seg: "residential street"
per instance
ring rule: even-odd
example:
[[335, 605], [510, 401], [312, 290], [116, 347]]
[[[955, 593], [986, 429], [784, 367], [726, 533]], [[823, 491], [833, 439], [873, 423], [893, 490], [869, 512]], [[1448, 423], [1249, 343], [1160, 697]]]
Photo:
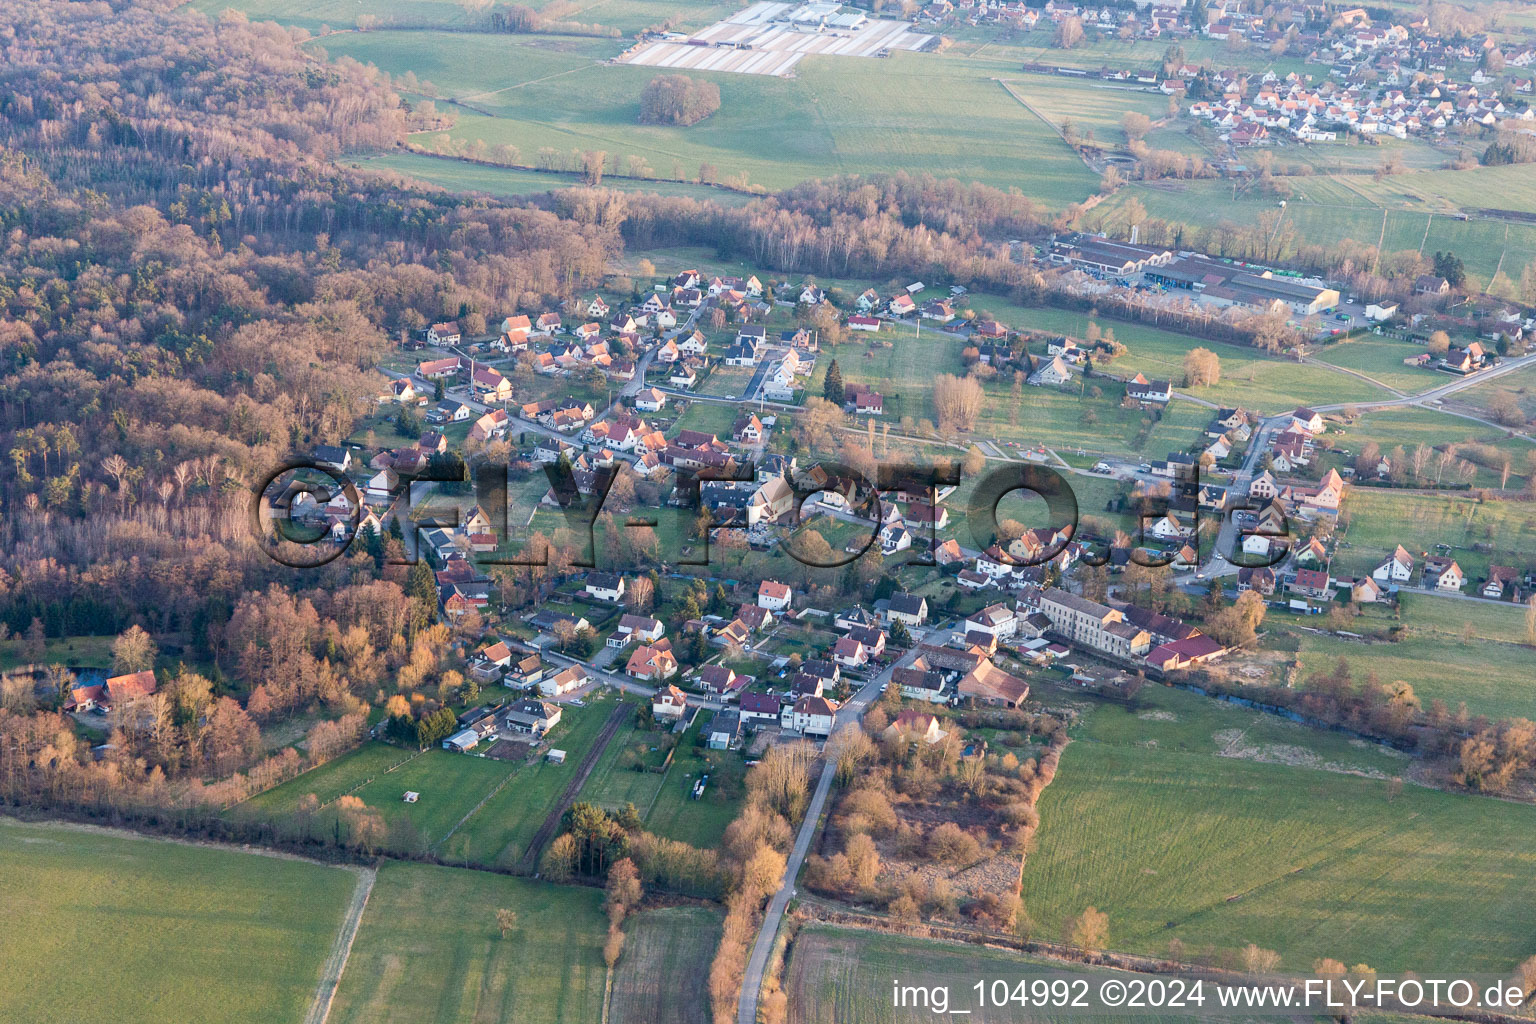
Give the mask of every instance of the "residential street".
[[[836, 764], [829, 759], [824, 762], [820, 776], [795, 841], [780, 889], [769, 903], [746, 969], [738, 1010], [738, 1024], [756, 1024], [759, 995], [771, 950], [788, 904], [795, 894], [796, 878], [818, 830], [822, 813], [836, 773]], [[944, 630], [928, 629], [915, 634], [915, 645], [899, 659], [869, 681], [838, 710], [833, 730], [833, 735], [860, 719], [870, 704], [879, 699], [883, 686], [889, 682], [895, 669], [909, 664], [917, 655], [919, 645]]]

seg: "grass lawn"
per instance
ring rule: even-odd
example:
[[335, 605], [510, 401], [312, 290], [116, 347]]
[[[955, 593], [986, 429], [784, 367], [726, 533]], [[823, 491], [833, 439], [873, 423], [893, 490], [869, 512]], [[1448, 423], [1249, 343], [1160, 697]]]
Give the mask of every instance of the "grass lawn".
[[1511, 396], [1529, 419], [1536, 418], [1536, 366], [1528, 366], [1511, 372], [1500, 377], [1473, 386], [1456, 394], [1455, 402], [1470, 404], [1485, 411], [1490, 408], [1494, 395], [1504, 392]]
[[[703, 848], [716, 848], [722, 840], [726, 828], [739, 812], [745, 768], [741, 754], [730, 751], [714, 751], [697, 745], [698, 734], [710, 716], [706, 715], [683, 736], [673, 760], [645, 820], [648, 831]], [[692, 789], [700, 774], [711, 775], [705, 793], [698, 801], [692, 798]]]
[[672, 907], [645, 911], [630, 918], [625, 924], [626, 940], [622, 958], [615, 967], [609, 1019], [614, 1024], [708, 1024], [707, 971], [695, 967], [711, 962], [721, 933], [721, 916], [715, 911], [699, 907]]
[[1365, 335], [1346, 342], [1322, 348], [1315, 353], [1314, 358], [1318, 361], [1361, 372], [1387, 386], [1408, 394], [1420, 393], [1446, 382], [1446, 376], [1433, 370], [1406, 366], [1401, 360], [1420, 353], [1424, 348], [1405, 342]]
[[[1500, 429], [1417, 406], [1366, 410], [1358, 420], [1346, 426], [1331, 425], [1322, 442], [1350, 451], [1350, 456], [1323, 455], [1319, 473], [1328, 465], [1350, 465], [1367, 442], [1376, 442], [1384, 455], [1390, 456], [1396, 447], [1402, 446], [1410, 459], [1416, 445], [1423, 444], [1433, 449], [1443, 449], [1448, 445], [1472, 442], [1492, 446], [1510, 458], [1511, 476], [1505, 487], [1514, 493], [1524, 485], [1528, 465], [1527, 457], [1536, 447], [1527, 441], [1510, 438]], [[1501, 486], [1501, 472], [1479, 463], [1476, 477], [1471, 482], [1473, 486], [1499, 490]], [[1435, 477], [1433, 456], [1426, 471], [1426, 480], [1432, 483]], [[1458, 476], [1453, 482], [1464, 483]]]
[[[423, 844], [431, 846], [441, 842], [460, 820], [516, 768], [508, 763], [439, 749], [430, 749], [389, 774], [377, 778], [354, 793], [370, 807], [378, 809], [389, 825], [398, 820], [409, 821], [416, 829]], [[400, 799], [405, 791], [416, 791], [421, 795], [417, 803], [407, 804]]]
[[[484, 872], [388, 861], [381, 868], [329, 1018], [335, 1024], [420, 1024], [425, 1021], [471, 1021], [510, 1024], [557, 1024], [601, 1018], [606, 970], [600, 953], [606, 926], [600, 889], [558, 886]], [[517, 930], [503, 939], [497, 929], [495, 911], [505, 906], [518, 914]]]
[[729, 443], [732, 428], [738, 415], [743, 411], [740, 406], [711, 402], [698, 401], [690, 403], [687, 408], [678, 418], [673, 427], [673, 431], [686, 429], [712, 433]]
[[[1178, 390], [1215, 403], [1242, 406], [1269, 414], [1300, 404], [1323, 404], [1391, 398], [1391, 393], [1359, 379], [1333, 370], [1271, 358], [1251, 348], [1205, 340], [1155, 328], [1100, 318], [1099, 327], [1112, 329], [1117, 340], [1128, 346], [1129, 352], [1103, 369], [1126, 377], [1140, 371], [1150, 378], [1170, 379]], [[1061, 333], [1082, 337], [1091, 318], [1085, 313], [1042, 307], [1021, 307], [1000, 298], [978, 294], [971, 297], [971, 305], [978, 310], [987, 310], [1014, 329]], [[1194, 347], [1208, 347], [1221, 358], [1221, 379], [1214, 385], [1183, 389], [1183, 357]]]
[[1159, 954], [1177, 937], [1190, 952], [1236, 950], [1250, 941], [1282, 953], [1282, 969], [1304, 970], [1319, 956], [1366, 963], [1380, 971], [1504, 971], [1529, 953], [1528, 925], [1536, 906], [1529, 879], [1536, 868], [1536, 850], [1516, 839], [1536, 827], [1536, 808], [1408, 786], [1391, 801], [1385, 776], [1404, 762], [1377, 748], [1173, 690], [1154, 690], [1140, 709], [1096, 706], [1063, 758], [1059, 775], [1042, 797], [1039, 850], [1025, 863], [1024, 904], [1042, 934], [1057, 936], [1065, 919], [1092, 904], [1108, 914], [1111, 947]]
[[722, 363], [713, 368], [708, 375], [694, 388], [698, 394], [716, 397], [741, 397], [755, 374], [755, 367], [745, 367], [727, 366]]
[[380, 742], [370, 742], [357, 749], [253, 798], [229, 812], [238, 815], [253, 814], [270, 816], [292, 812], [304, 796], [313, 793], [324, 805], [368, 782], [384, 775], [387, 770], [408, 760], [414, 752]]
[[[6, 983], [0, 990], [0, 1020], [45, 1024], [108, 1018], [116, 1024], [160, 1024], [171, 1021], [215, 1020], [237, 1024], [301, 1020], [313, 998], [322, 967], [356, 882], [353, 872], [304, 862], [52, 825], [29, 825], [0, 817], [0, 906], [5, 907], [6, 925], [0, 932], [0, 962], [5, 963]], [[111, 955], [98, 955], [108, 942]]]
[[631, 767], [630, 753], [641, 753], [649, 759], [651, 747], [661, 746], [664, 750], [667, 734], [661, 731], [640, 728], [633, 717], [614, 735], [577, 798], [613, 810], [620, 810], [630, 802], [644, 815], [663, 784], [663, 776], [660, 772], [638, 771]]
[[543, 760], [518, 768], [518, 776], [495, 794], [448, 842], [455, 859], [462, 855], [471, 863], [494, 867], [515, 864], [574, 774], [582, 756], [596, 737], [608, 712], [608, 703], [604, 701], [586, 708], [564, 707], [561, 724], [551, 733], [551, 745], [567, 751], [567, 762], [561, 766]]
[[[116, 636], [73, 636], [69, 637], [46, 639], [43, 664], [62, 664], [71, 668], [108, 668], [112, 663], [111, 647]], [[24, 645], [22, 638], [15, 638], [0, 644], [0, 670], [14, 668], [27, 663], [23, 650]]]

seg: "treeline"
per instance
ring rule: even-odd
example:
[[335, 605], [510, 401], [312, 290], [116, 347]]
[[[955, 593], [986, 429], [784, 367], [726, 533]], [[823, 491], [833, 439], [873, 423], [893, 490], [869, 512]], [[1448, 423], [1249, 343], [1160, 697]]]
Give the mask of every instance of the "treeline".
[[1498, 721], [1469, 714], [1464, 703], [1454, 710], [1437, 698], [1425, 707], [1408, 682], [1382, 680], [1373, 668], [1360, 677], [1347, 659], [1340, 656], [1333, 665], [1309, 673], [1300, 686], [1233, 684], [1200, 669], [1174, 675], [1180, 680], [1191, 682], [1206, 692], [1239, 699], [1300, 716], [1313, 723], [1332, 726], [1385, 741], [1401, 749], [1452, 760], [1454, 780], [1475, 790], [1498, 793], [1509, 790], [1516, 779], [1536, 769], [1536, 723], [1522, 717]]
[[691, 126], [717, 112], [721, 104], [719, 88], [713, 81], [697, 80], [685, 75], [675, 74], [657, 76], [647, 83], [640, 96], [640, 123]]

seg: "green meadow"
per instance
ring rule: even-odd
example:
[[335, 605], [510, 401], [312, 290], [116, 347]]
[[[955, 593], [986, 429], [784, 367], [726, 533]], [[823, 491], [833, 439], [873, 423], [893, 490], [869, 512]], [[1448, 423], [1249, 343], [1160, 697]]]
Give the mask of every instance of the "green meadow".
[[[1536, 257], [1536, 225], [1472, 216], [1465, 221], [1447, 214], [1449, 200], [1438, 201], [1433, 209], [1423, 202], [1396, 203], [1387, 194], [1365, 191], [1371, 178], [1360, 175], [1288, 178], [1292, 188], [1282, 221], [1306, 244], [1335, 244], [1348, 240], [1381, 248], [1385, 252], [1416, 250], [1428, 255], [1445, 249], [1456, 252], [1479, 287], [1487, 284], [1498, 269], [1517, 282], [1524, 267]], [[1094, 211], [1112, 228], [1116, 223], [1114, 212], [1131, 196], [1140, 201], [1149, 216], [1194, 225], [1251, 224], [1259, 214], [1277, 208], [1277, 196], [1234, 190], [1230, 182], [1216, 180], [1132, 183]], [[1496, 180], [1488, 183], [1494, 190], [1484, 194], [1475, 179], [1466, 186], [1456, 185], [1455, 195], [1474, 198], [1483, 193], [1484, 200], [1470, 205], [1522, 209], [1536, 200], [1536, 193], [1526, 181], [1508, 192], [1499, 192]], [[1411, 182], [1437, 172], [1392, 176], [1390, 182]], [[1441, 172], [1440, 183], [1471, 172]]]
[[[503, 1024], [560, 1024], [601, 1019], [606, 972], [601, 953], [606, 921], [602, 911], [602, 892], [596, 888], [558, 886], [491, 873], [389, 861], [380, 870], [329, 1018], [335, 1024], [419, 1024], [424, 1021], [482, 1021]], [[496, 911], [504, 907], [517, 913], [516, 927], [503, 938], [497, 926]]]
[[1406, 785], [1395, 796], [1388, 778], [1406, 770], [1407, 762], [1373, 746], [1175, 691], [1149, 688], [1132, 708], [1094, 706], [1040, 803], [1039, 849], [1025, 862], [1024, 903], [1040, 934], [1058, 938], [1063, 920], [1091, 905], [1109, 915], [1110, 948], [1164, 954], [1176, 938], [1190, 955], [1236, 951], [1251, 941], [1282, 954], [1282, 969], [1305, 970], [1320, 956], [1369, 965], [1379, 971], [1507, 971], [1529, 954], [1529, 921], [1536, 910], [1536, 894], [1530, 887], [1536, 852], [1520, 838], [1536, 826], [1536, 808]]
[[133, 1024], [204, 1020], [249, 1024], [302, 1020], [314, 997], [322, 969], [357, 878], [352, 872], [307, 862], [51, 824], [26, 824], [0, 817], [0, 904], [7, 920], [0, 930], [0, 963], [4, 963], [6, 983], [0, 987], [0, 1019], [31, 1024], [63, 1024], [94, 1019]]

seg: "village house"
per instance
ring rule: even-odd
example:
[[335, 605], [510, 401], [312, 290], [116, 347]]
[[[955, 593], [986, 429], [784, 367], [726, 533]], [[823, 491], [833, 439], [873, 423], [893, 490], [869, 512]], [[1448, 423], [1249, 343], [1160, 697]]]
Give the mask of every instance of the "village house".
[[652, 701], [652, 715], [658, 720], [668, 720], [675, 721], [681, 719], [687, 711], [687, 695], [675, 685], [668, 684], [657, 691]]
[[742, 717], [738, 712], [731, 710], [723, 710], [716, 713], [703, 731], [707, 747], [713, 750], [728, 750], [740, 735], [742, 724]]
[[1424, 573], [1422, 582], [1423, 588], [1448, 592], [1460, 592], [1465, 582], [1464, 572], [1454, 559], [1438, 557], [1430, 557], [1425, 560]]
[[607, 646], [618, 648], [622, 648], [632, 641], [637, 641], [648, 644], [653, 643], [661, 638], [665, 630], [664, 623], [652, 617], [624, 612], [614, 632], [607, 640]]
[[783, 612], [789, 608], [792, 598], [792, 590], [788, 585], [777, 581], [765, 580], [760, 583], [757, 595], [757, 602], [758, 606], [774, 612]]
[[1305, 598], [1320, 600], [1330, 600], [1333, 595], [1333, 582], [1327, 570], [1300, 569], [1286, 585], [1286, 589]]
[[860, 669], [867, 665], [870, 659], [870, 653], [861, 642], [851, 637], [838, 638], [832, 649], [832, 658], [839, 666], [849, 669]]
[[921, 742], [929, 745], [939, 742], [947, 733], [939, 727], [939, 719], [935, 715], [913, 709], [905, 709], [885, 729], [883, 735], [887, 737], [902, 737], [910, 741]]
[[947, 699], [947, 683], [946, 674], [928, 666], [925, 660], [919, 656], [910, 667], [896, 668], [892, 674], [891, 684], [898, 687], [903, 697], [935, 704], [945, 703]]
[[666, 395], [655, 388], [647, 388], [635, 395], [634, 405], [637, 410], [648, 412], [658, 412], [666, 405], [667, 399]]
[[785, 707], [781, 715], [781, 728], [809, 736], [825, 737], [830, 735], [835, 719], [837, 704], [821, 696], [806, 696]]
[[589, 572], [585, 581], [584, 592], [595, 600], [615, 603], [623, 598], [626, 588], [625, 581], [622, 575], [604, 572]]
[[434, 345], [455, 345], [459, 343], [462, 336], [457, 322], [438, 322], [428, 327], [425, 336], [428, 343]]
[[703, 665], [694, 676], [707, 693], [723, 696], [742, 688], [751, 682], [751, 677], [738, 674], [728, 667], [718, 664]]
[[541, 738], [560, 723], [564, 711], [559, 705], [537, 699], [523, 699], [517, 701], [506, 710], [503, 716], [504, 725], [509, 731], [529, 734]]
[[671, 678], [679, 672], [679, 666], [668, 641], [660, 639], [657, 643], [638, 646], [632, 653], [627, 661], [625, 672], [633, 678], [649, 681], [660, 681]]
[[585, 686], [589, 679], [586, 669], [578, 665], [573, 665], [542, 679], [538, 685], [541, 696], [553, 698], [561, 696]]
[[1392, 554], [1372, 571], [1371, 577], [1379, 583], [1406, 583], [1411, 579], [1415, 564], [1413, 556], [1402, 546], [1398, 545]]
[[900, 622], [908, 628], [917, 628], [925, 622], [928, 611], [926, 599], [920, 595], [914, 595], [899, 591], [890, 597], [886, 611], [887, 618], [893, 622]]
[[960, 679], [957, 689], [959, 696], [985, 705], [1018, 708], [1027, 699], [1029, 687], [1026, 681], [1003, 670], [988, 659], [983, 659]]
[[743, 721], [747, 723], [766, 723], [779, 724], [783, 710], [783, 703], [777, 695], [763, 693], [743, 693], [740, 699], [739, 708]]

